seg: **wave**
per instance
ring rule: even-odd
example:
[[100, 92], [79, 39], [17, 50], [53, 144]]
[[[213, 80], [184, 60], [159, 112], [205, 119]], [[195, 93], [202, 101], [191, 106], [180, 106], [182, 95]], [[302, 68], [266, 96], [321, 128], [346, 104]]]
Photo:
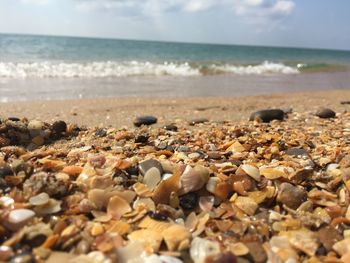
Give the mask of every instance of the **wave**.
[[122, 62], [107, 61], [103, 62], [70, 63], [64, 62], [60, 63], [56, 62], [38, 62], [24, 63], [0, 62], [0, 78], [12, 78], [16, 79], [23, 78], [98, 78], [140, 76], [181, 76], [185, 77], [192, 76], [198, 76], [222, 74], [253, 75], [288, 74], [296, 74], [300, 73], [297, 67], [292, 67], [279, 63], [275, 63], [266, 61], [261, 64], [255, 65], [238, 65], [214, 63], [200, 64], [166, 62], [162, 63], [142, 62], [134, 61]]

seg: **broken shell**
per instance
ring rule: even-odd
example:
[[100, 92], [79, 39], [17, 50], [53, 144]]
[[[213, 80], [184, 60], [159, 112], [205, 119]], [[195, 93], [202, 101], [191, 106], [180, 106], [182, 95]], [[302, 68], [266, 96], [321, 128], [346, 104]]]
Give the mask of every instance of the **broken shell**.
[[282, 177], [286, 178], [288, 175], [283, 171], [277, 168], [260, 168], [260, 174], [264, 176], [265, 177], [270, 180], [274, 180], [279, 178]]
[[240, 165], [236, 172], [237, 175], [241, 175], [246, 174], [253, 178], [255, 180], [259, 182], [261, 178], [260, 174], [259, 169], [252, 165], [248, 164]]
[[161, 179], [161, 175], [159, 169], [155, 167], [152, 167], [146, 171], [143, 179], [143, 183], [152, 191], [157, 185], [160, 181]]
[[201, 196], [199, 199], [199, 206], [204, 212], [208, 212], [212, 210], [214, 203], [215, 199], [214, 196]]
[[191, 236], [189, 232], [185, 227], [178, 225], [171, 225], [169, 228], [165, 229], [162, 233], [162, 235], [167, 246], [170, 251], [182, 250], [188, 248], [190, 244], [190, 238]]
[[171, 225], [171, 224], [165, 221], [158, 221], [153, 219], [148, 216], [147, 216], [139, 223], [138, 227], [141, 228], [149, 229], [154, 230], [160, 232], [161, 232], [166, 229], [170, 227]]
[[181, 187], [180, 177], [181, 175], [181, 170], [178, 170], [169, 178], [160, 182], [154, 191], [153, 195], [153, 199], [155, 203], [159, 203], [168, 204], [170, 195], [173, 192], [177, 192]]
[[237, 141], [235, 142], [230, 146], [226, 149], [226, 153], [230, 152], [235, 153], [239, 152], [237, 153], [244, 152], [246, 150], [240, 142]]
[[185, 194], [189, 192], [195, 191], [200, 189], [205, 185], [209, 178], [209, 171], [204, 167], [198, 165], [193, 168], [189, 165], [187, 165], [185, 169], [185, 170], [181, 176], [181, 180], [182, 188], [180, 192], [180, 194]]
[[215, 255], [220, 253], [220, 247], [219, 243], [201, 238], [197, 237], [195, 237], [192, 241], [191, 243], [190, 252], [191, 259], [195, 262], [204, 262], [205, 259], [209, 256]]
[[237, 256], [243, 256], [248, 254], [249, 253], [249, 249], [246, 245], [241, 242], [237, 242], [239, 243], [236, 243], [229, 245], [229, 248], [232, 253]]
[[152, 230], [148, 229], [140, 229], [142, 230], [137, 230], [133, 232], [128, 235], [128, 239], [131, 241], [137, 241], [139, 242], [146, 248], [150, 247], [152, 250], [152, 252], [158, 252], [161, 243], [163, 239], [162, 234], [157, 231]]
[[235, 201], [234, 203], [237, 207], [243, 211], [248, 215], [254, 215], [257, 208], [258, 208], [258, 204], [252, 199], [248, 197], [238, 196]]
[[147, 209], [151, 211], [155, 211], [155, 205], [152, 199], [150, 198], [137, 198], [133, 204], [133, 208], [136, 209], [137, 209], [138, 206], [142, 206], [147, 207]]
[[50, 198], [48, 194], [43, 192], [44, 193], [41, 193], [37, 195], [30, 198], [29, 201], [30, 204], [36, 206], [44, 205], [48, 203]]
[[117, 221], [109, 228], [108, 229], [109, 232], [113, 232], [117, 233], [122, 236], [130, 232], [131, 228], [129, 224], [122, 221]]
[[45, 215], [57, 213], [57, 212], [61, 211], [61, 202], [54, 199], [49, 199], [49, 200], [46, 204], [38, 206], [37, 205], [34, 209], [37, 214], [41, 215]]
[[118, 196], [114, 196], [112, 197], [111, 197], [108, 203], [107, 209], [107, 213], [113, 217], [115, 219], [119, 220], [124, 214], [132, 211], [131, 207], [130, 207], [129, 203], [122, 198]]
[[67, 166], [63, 168], [62, 172], [63, 172], [71, 176], [75, 176], [74, 177], [81, 175], [80, 174], [83, 170], [83, 168], [79, 166]]

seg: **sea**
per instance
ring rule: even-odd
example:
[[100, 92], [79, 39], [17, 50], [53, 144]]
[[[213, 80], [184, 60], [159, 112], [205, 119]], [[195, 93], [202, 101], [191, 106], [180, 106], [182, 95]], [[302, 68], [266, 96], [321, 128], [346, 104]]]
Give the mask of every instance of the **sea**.
[[275, 47], [207, 44], [128, 40], [72, 37], [0, 34], [0, 102], [31, 100], [48, 100], [105, 97], [141, 97], [236, 96], [257, 95], [309, 90], [340, 89], [350, 89], [350, 51]]

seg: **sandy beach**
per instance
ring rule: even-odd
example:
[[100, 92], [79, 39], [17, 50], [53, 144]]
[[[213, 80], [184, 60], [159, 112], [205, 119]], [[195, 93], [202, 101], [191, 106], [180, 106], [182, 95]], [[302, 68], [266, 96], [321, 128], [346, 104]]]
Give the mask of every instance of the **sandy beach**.
[[135, 98], [114, 98], [47, 101], [9, 102], [0, 104], [0, 117], [13, 117], [35, 119], [51, 122], [57, 120], [61, 120], [89, 127], [100, 126], [109, 126], [117, 128], [123, 126], [132, 127], [132, 121], [136, 116], [145, 115], [152, 115], [158, 118], [157, 126], [173, 123], [187, 121], [197, 118], [206, 118], [211, 121], [230, 121], [247, 120], [252, 112], [258, 110], [268, 108], [274, 108], [291, 109], [294, 111], [303, 113], [308, 112], [311, 114], [321, 107], [328, 107], [339, 113], [350, 110], [350, 105], [340, 103], [344, 101], [350, 100], [350, 90], [329, 90], [325, 91], [299, 92], [258, 96], [236, 97], [200, 97], [178, 98], [161, 98], [157, 97], [153, 99], [145, 97]]

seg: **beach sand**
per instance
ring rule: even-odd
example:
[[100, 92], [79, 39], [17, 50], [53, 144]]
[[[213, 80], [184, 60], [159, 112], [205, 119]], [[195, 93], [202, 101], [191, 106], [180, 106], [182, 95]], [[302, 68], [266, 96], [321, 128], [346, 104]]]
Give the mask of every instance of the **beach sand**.
[[321, 107], [328, 107], [337, 112], [343, 112], [350, 109], [350, 105], [342, 104], [340, 102], [350, 100], [350, 90], [333, 90], [329, 91], [320, 91], [288, 93], [258, 96], [236, 97], [205, 97], [151, 98], [147, 97], [131, 98], [107, 98], [72, 100], [9, 102], [0, 104], [0, 117], [26, 117], [30, 119], [37, 119], [49, 122], [56, 120], [60, 120], [90, 127], [99, 126], [111, 126], [117, 128], [122, 126], [133, 127], [132, 121], [136, 116], [145, 115], [152, 115], [158, 118], [158, 122], [156, 126], [172, 123], [187, 121], [197, 118], [206, 118], [212, 121], [230, 121], [247, 120], [251, 112], [266, 108], [272, 108], [291, 109], [297, 112], [314, 112]]
[[[348, 230], [350, 219], [349, 197], [350, 181], [350, 121], [349, 104], [341, 103], [350, 100], [350, 91], [324, 91], [318, 92], [290, 93], [256, 97], [137, 99], [114, 98], [89, 100], [6, 103], [0, 106], [0, 116], [26, 117], [30, 120], [2, 119], [0, 137], [0, 261], [27, 262], [35, 260], [49, 262], [90, 262], [97, 257], [100, 262], [159, 262], [163, 255], [172, 256], [165, 262], [285, 262], [289, 260], [299, 262], [350, 262]], [[293, 109], [284, 121], [273, 121], [266, 123], [247, 121], [251, 112], [266, 108]], [[146, 114], [157, 116], [160, 122], [150, 127], [132, 128], [134, 117]], [[338, 113], [321, 119], [314, 113], [321, 107], [329, 107]], [[210, 122], [188, 127], [188, 121], [195, 118], [209, 118]], [[87, 126], [92, 128], [77, 127], [53, 120], [62, 120]], [[158, 126], [176, 122], [176, 131]], [[109, 129], [94, 129], [96, 125], [116, 127]], [[46, 120], [49, 124], [31, 119]]]

